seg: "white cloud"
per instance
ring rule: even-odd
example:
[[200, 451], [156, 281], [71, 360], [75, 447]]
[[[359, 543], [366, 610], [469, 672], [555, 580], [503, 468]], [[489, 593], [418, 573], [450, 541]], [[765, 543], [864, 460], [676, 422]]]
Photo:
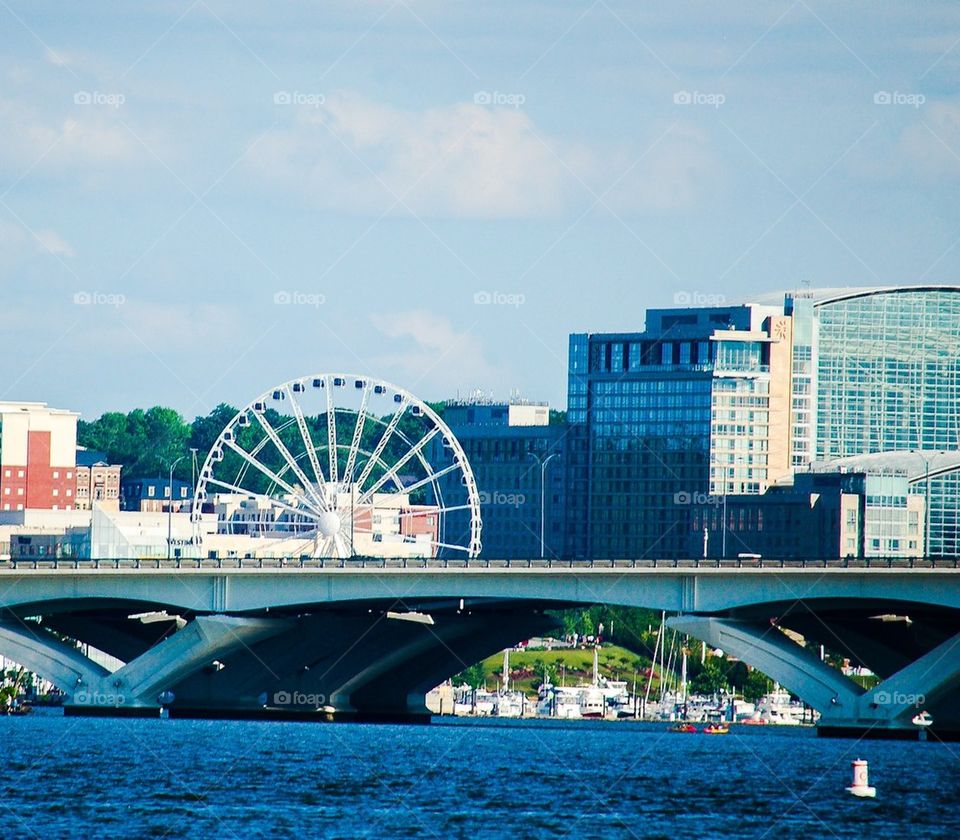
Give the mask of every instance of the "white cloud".
[[[0, 166], [18, 175], [27, 171], [34, 175], [53, 172], [71, 172], [74, 168], [131, 162], [143, 159], [147, 154], [140, 144], [117, 120], [113, 109], [106, 106], [102, 108], [65, 104], [59, 113], [68, 115], [57, 118], [39, 114], [35, 108], [22, 102], [9, 99], [0, 99], [0, 123], [16, 129], [0, 133]], [[147, 143], [157, 143], [151, 138]]]
[[621, 150], [612, 162], [607, 175], [612, 181], [626, 173], [604, 200], [615, 209], [649, 209], [663, 211], [676, 211], [695, 207], [714, 191], [722, 178], [724, 170], [714, 151], [709, 133], [701, 127], [689, 122], [679, 122], [668, 125], [658, 125], [646, 152], [634, 152], [632, 159]]
[[47, 47], [44, 52], [44, 60], [53, 66], [62, 67], [68, 66], [73, 63], [70, 55], [65, 52], [57, 50]]
[[377, 367], [394, 371], [399, 384], [408, 387], [414, 392], [442, 393], [444, 389], [451, 394], [457, 390], [482, 385], [491, 386], [503, 372], [499, 371], [485, 358], [481, 341], [468, 330], [459, 330], [447, 319], [440, 315], [422, 310], [411, 310], [388, 314], [371, 314], [371, 324], [386, 338], [392, 340], [391, 352], [372, 360]]
[[[320, 107], [299, 109], [294, 125], [272, 132], [255, 147], [250, 160], [264, 177], [285, 187], [304, 190], [313, 204], [376, 216], [388, 211], [399, 197], [417, 214], [468, 217], [518, 217], [556, 214], [567, 202], [572, 180], [564, 166], [538, 138], [539, 131], [525, 112], [512, 108], [489, 108], [469, 103], [409, 112], [343, 94], [331, 97]], [[390, 212], [405, 213], [400, 203]]]
[[303, 196], [309, 203], [340, 212], [365, 215], [404, 214], [410, 210], [420, 215], [477, 218], [517, 218], [559, 215], [584, 208], [629, 170], [607, 199], [621, 209], [676, 210], [696, 204], [715, 184], [720, 167], [713, 154], [710, 135], [690, 122], [674, 125], [652, 124], [633, 146], [594, 148], [548, 135], [521, 107], [488, 107], [467, 103], [408, 112], [354, 96], [337, 94], [318, 107], [300, 107], [288, 125], [268, 133], [252, 150], [248, 163], [273, 187]]
[[934, 180], [946, 177], [953, 178], [960, 176], [960, 104], [940, 101], [928, 103], [920, 107], [919, 119], [902, 131], [899, 142], [899, 151], [915, 171], [922, 176]]
[[55, 232], [51, 230], [41, 230], [36, 232], [36, 238], [45, 249], [52, 254], [59, 256], [74, 257], [75, 253], [72, 247]]

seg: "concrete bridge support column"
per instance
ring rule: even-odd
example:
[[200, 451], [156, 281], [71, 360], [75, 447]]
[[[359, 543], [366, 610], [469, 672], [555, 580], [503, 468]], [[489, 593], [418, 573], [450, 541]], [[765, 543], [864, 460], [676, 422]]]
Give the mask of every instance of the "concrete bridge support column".
[[935, 724], [930, 730], [951, 738], [960, 732], [960, 709], [950, 695], [960, 689], [960, 634], [953, 636], [867, 691], [771, 625], [723, 618], [679, 616], [669, 621], [670, 626], [735, 656], [780, 683], [820, 713], [819, 734], [827, 736], [858, 736], [869, 734], [879, 737], [917, 738], [920, 730], [911, 720], [922, 710], [930, 710]]
[[158, 714], [161, 706], [170, 704], [175, 698], [172, 688], [190, 674], [229, 656], [232, 652], [284, 631], [290, 626], [283, 620], [264, 620], [212, 615], [198, 617], [182, 629], [112, 673], [104, 673], [96, 679], [90, 679], [69, 695], [65, 707], [65, 714], [79, 716], [106, 716], [129, 715], [140, 716]]

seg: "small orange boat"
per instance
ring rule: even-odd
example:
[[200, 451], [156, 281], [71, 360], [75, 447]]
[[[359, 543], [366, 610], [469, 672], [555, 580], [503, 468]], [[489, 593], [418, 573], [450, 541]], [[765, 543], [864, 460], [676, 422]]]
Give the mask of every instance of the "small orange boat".
[[724, 735], [729, 734], [729, 727], [724, 724], [711, 724], [704, 728], [703, 733], [709, 735]]

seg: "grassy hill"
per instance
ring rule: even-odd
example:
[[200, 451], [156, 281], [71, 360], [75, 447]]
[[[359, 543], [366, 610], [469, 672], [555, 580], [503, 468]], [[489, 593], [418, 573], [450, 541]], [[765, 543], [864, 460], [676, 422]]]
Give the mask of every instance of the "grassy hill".
[[[559, 684], [561, 680], [568, 686], [591, 681], [593, 670], [593, 648], [582, 649], [567, 649], [510, 651], [510, 671], [511, 687], [524, 692], [530, 696], [535, 696], [546, 668], [551, 679]], [[639, 672], [637, 678], [638, 690], [645, 686], [651, 661], [617, 645], [608, 644], [602, 646], [599, 652], [600, 675], [612, 679], [624, 679], [632, 686], [635, 672]], [[481, 662], [487, 687], [492, 689], [499, 686], [502, 672], [503, 656], [501, 652]], [[655, 676], [653, 682], [654, 688], [658, 687], [659, 679]]]

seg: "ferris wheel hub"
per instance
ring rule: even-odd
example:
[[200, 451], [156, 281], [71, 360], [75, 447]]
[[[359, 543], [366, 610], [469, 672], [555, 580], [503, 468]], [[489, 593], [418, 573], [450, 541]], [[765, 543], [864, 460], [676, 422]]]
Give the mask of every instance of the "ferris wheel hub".
[[335, 512], [329, 511], [321, 514], [318, 518], [317, 523], [317, 527], [319, 531], [324, 538], [329, 538], [341, 532], [342, 524], [341, 517]]

